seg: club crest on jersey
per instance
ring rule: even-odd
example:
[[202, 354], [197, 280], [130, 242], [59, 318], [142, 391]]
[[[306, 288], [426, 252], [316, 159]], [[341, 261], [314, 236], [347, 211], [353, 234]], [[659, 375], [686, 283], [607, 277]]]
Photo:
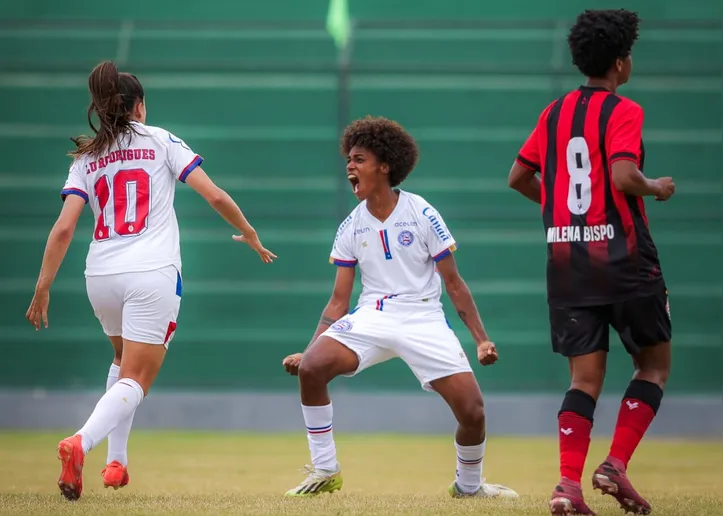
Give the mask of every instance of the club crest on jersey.
[[343, 332], [347, 332], [351, 330], [353, 325], [352, 322], [347, 319], [341, 319], [334, 323], [330, 328], [335, 331]]
[[407, 247], [411, 245], [413, 243], [414, 239], [414, 234], [407, 230], [403, 230], [405, 231], [400, 232], [398, 236], [398, 242], [403, 246]]

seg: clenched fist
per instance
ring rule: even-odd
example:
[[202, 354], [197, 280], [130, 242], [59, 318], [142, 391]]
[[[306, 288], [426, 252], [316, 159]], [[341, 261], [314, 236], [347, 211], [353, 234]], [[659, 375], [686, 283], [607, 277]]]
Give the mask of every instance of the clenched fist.
[[298, 371], [302, 355], [302, 353], [297, 353], [288, 356], [281, 362], [287, 372], [291, 375], [296, 376], [298, 375]]

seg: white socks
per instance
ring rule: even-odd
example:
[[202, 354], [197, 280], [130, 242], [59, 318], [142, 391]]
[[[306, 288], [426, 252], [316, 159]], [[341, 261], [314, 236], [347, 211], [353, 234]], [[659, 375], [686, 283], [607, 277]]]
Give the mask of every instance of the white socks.
[[120, 370], [120, 366], [112, 363], [109, 370], [106, 385], [106, 391], [110, 390], [111, 387], [118, 381], [119, 377]]
[[83, 452], [86, 454], [96, 446], [116, 428], [120, 422], [131, 416], [144, 397], [143, 389], [135, 380], [128, 378], [122, 378], [115, 383], [103, 396], [98, 402], [93, 412], [86, 423], [77, 433], [82, 436]]
[[[128, 461], [127, 456], [128, 440], [134, 417], [135, 411], [129, 417], [119, 422], [115, 429], [112, 430], [108, 436], [108, 451], [106, 464], [116, 461], [120, 462], [123, 466], [127, 466]], [[120, 369], [118, 365], [112, 364], [109, 371], [106, 387], [107, 392], [117, 382]]]
[[331, 403], [325, 406], [306, 406], [302, 405], [302, 410], [307, 430], [307, 437], [311, 454], [312, 463], [315, 469], [333, 472], [338, 469], [335, 444], [333, 439], [332, 424], [333, 409]]
[[455, 442], [455, 446], [457, 454], [457, 460], [456, 483], [459, 489], [464, 493], [474, 493], [480, 488], [481, 484], [482, 469], [486, 443], [486, 439], [482, 444], [471, 446], [462, 446]]

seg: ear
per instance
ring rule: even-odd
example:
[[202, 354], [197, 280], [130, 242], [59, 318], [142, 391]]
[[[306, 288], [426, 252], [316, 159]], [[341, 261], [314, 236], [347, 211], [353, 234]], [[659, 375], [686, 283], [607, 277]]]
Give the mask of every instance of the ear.
[[390, 170], [390, 168], [388, 164], [386, 163], [382, 163], [380, 169], [383, 174], [388, 175]]
[[617, 60], [616, 58], [616, 70], [619, 74], [621, 72], [623, 68], [624, 62], [622, 59], [618, 58]]
[[136, 101], [133, 111], [133, 115], [135, 119], [141, 119], [143, 114], [142, 111], [144, 107], [144, 99], [140, 99]]

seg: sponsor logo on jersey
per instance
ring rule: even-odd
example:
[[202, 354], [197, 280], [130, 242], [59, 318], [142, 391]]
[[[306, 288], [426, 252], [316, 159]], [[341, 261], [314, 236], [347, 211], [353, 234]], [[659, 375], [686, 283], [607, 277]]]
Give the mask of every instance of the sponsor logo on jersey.
[[399, 232], [398, 238], [398, 242], [403, 246], [407, 247], [411, 245], [414, 241], [414, 234], [407, 230]]
[[365, 228], [355, 229], [354, 231], [354, 235], [364, 234], [369, 232], [372, 230], [368, 227], [363, 227]]
[[394, 223], [394, 227], [417, 227], [418, 225], [419, 224], [415, 221], [410, 221], [406, 222], [398, 222]]
[[430, 207], [427, 207], [422, 210], [422, 214], [430, 221], [431, 225], [439, 239], [443, 242], [448, 240], [451, 238], [446, 229], [437, 217], [435, 210]]

